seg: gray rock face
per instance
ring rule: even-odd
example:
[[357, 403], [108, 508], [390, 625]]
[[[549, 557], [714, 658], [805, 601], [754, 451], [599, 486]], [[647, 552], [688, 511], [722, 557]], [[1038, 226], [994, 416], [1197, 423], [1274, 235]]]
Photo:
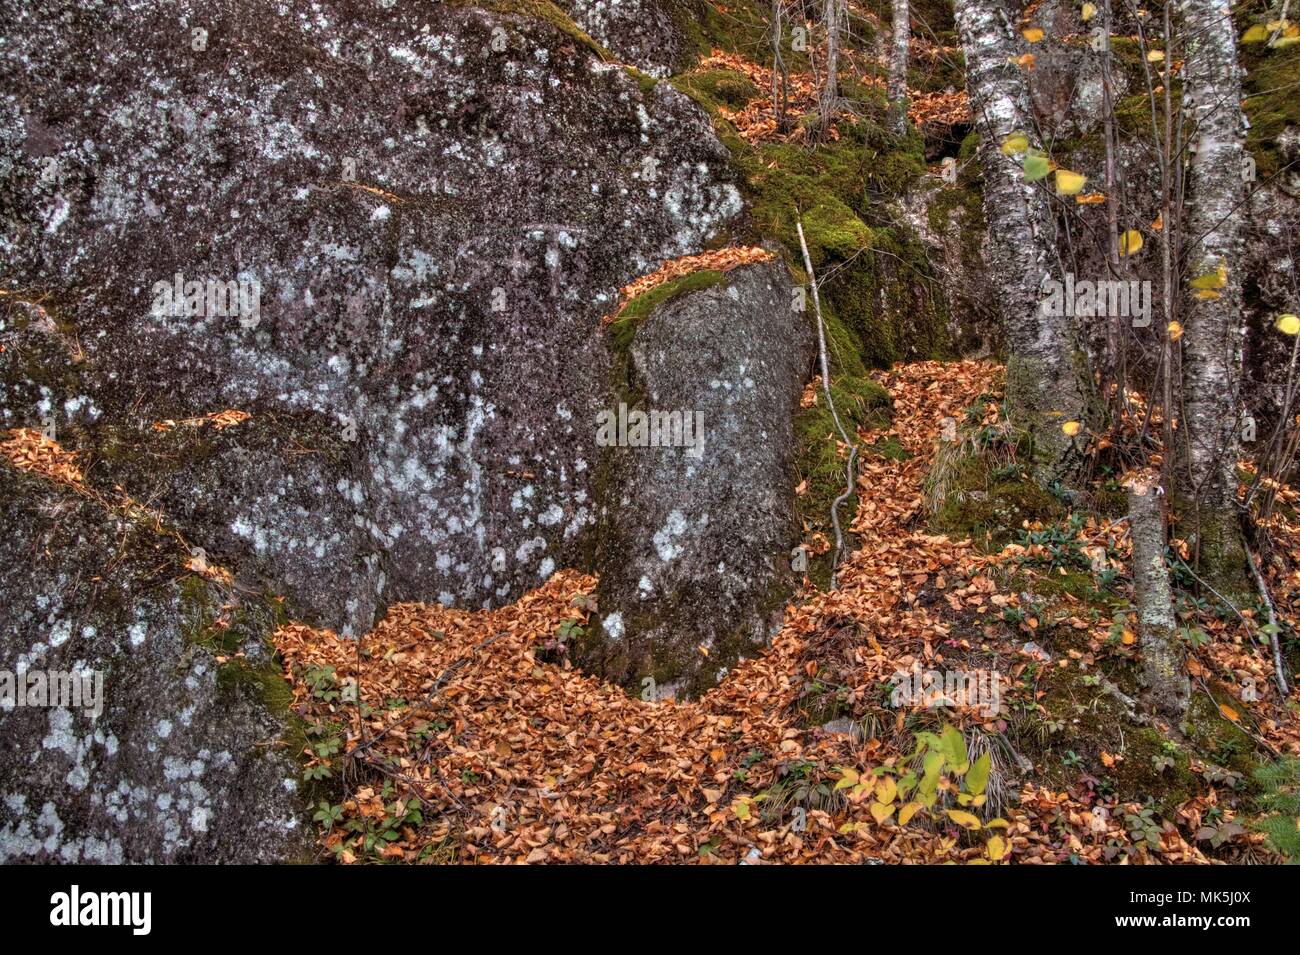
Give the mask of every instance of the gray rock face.
[[1278, 135], [1276, 142], [1281, 157], [1286, 164], [1286, 171], [1278, 177], [1278, 188], [1292, 198], [1300, 199], [1300, 172], [1296, 168], [1300, 160], [1300, 127], [1290, 126]]
[[618, 679], [653, 677], [656, 695], [692, 695], [714, 683], [723, 671], [767, 642], [794, 584], [789, 552], [799, 537], [789, 504], [793, 475], [793, 419], [813, 358], [813, 335], [807, 315], [795, 309], [790, 277], [780, 260], [733, 270], [722, 283], [670, 299], [652, 311], [637, 330], [628, 354], [629, 404], [647, 412], [680, 412], [694, 420], [695, 447], [620, 447], [611, 452], [616, 495], [606, 499], [600, 566], [604, 637], [598, 644], [602, 670]]
[[[1244, 292], [1246, 395], [1247, 406], [1257, 420], [1257, 444], [1247, 443], [1247, 450], [1258, 452], [1267, 442], [1284, 406], [1294, 340], [1278, 331], [1275, 324], [1279, 315], [1295, 312], [1295, 276], [1300, 245], [1300, 200], [1289, 191], [1284, 176], [1278, 182], [1263, 185], [1251, 194], [1245, 239]], [[1295, 139], [1300, 140], [1300, 130], [1295, 130]], [[1291, 158], [1300, 158], [1298, 148]]]
[[[703, 113], [666, 83], [644, 90], [635, 77], [544, 20], [440, 4], [300, 3], [62, 3], [50, 0], [12, 11], [0, 62], [0, 193], [8, 213], [0, 249], [11, 285], [40, 306], [8, 304], [7, 327], [41, 339], [33, 314], [60, 330], [66, 347], [56, 374], [6, 353], [1, 425], [34, 425], [47, 416], [94, 459], [90, 478], [121, 483], [139, 500], [161, 496], [182, 529], [224, 563], [256, 573], [288, 596], [294, 614], [359, 633], [393, 600], [423, 598], [473, 606], [508, 601], [579, 558], [594, 522], [592, 414], [603, 404], [610, 356], [598, 324], [623, 284], [733, 226], [742, 210], [725, 154]], [[163, 289], [180, 280], [259, 283], [256, 315], [204, 301], [204, 314], [171, 314]], [[214, 440], [158, 439], [151, 423], [227, 409], [248, 410], [254, 418]]]
[[620, 59], [653, 76], [664, 77], [680, 71], [688, 66], [689, 46], [685, 31], [686, 24], [701, 12], [693, 0], [559, 0], [559, 5], [564, 8], [582, 29]]
[[[262, 642], [271, 616], [257, 601], [232, 609], [223, 644], [246, 652], [246, 661], [219, 666], [211, 647], [204, 644], [206, 616], [226, 600], [198, 576], [176, 579], [186, 555], [175, 541], [73, 493], [0, 465], [0, 590], [5, 611], [0, 638], [0, 680], [20, 678], [27, 693], [19, 705], [0, 707], [0, 862], [269, 862], [306, 854], [309, 839], [299, 817], [298, 768], [282, 745], [283, 716], [268, 708], [266, 687], [275, 674]], [[86, 675], [82, 697], [50, 698], [55, 677], [37, 691], [34, 677]]]
[[[729, 157], [703, 112], [677, 91], [603, 59], [578, 30], [553, 15], [496, 14], [462, 4], [237, 0], [225, 4], [0, 0], [0, 343], [0, 430], [41, 426], [71, 452], [103, 502], [140, 501], [235, 580], [221, 588], [187, 572], [179, 538], [0, 461], [0, 510], [10, 531], [0, 543], [0, 668], [99, 671], [105, 680], [103, 712], [22, 706], [0, 714], [0, 860], [265, 861], [296, 856], [305, 842], [285, 691], [266, 639], [281, 608], [256, 594], [282, 595], [289, 616], [359, 634], [392, 602], [417, 598], [470, 607], [507, 603], [565, 566], [608, 571], [604, 609], [628, 620], [612, 651], [591, 654], [616, 679], [638, 676], [647, 654], [665, 684], [694, 692], [765, 637], [790, 583], [792, 415], [808, 368], [809, 331], [780, 264], [743, 268], [725, 283], [663, 305], [646, 320], [627, 358], [616, 355], [600, 319], [617, 305], [620, 288], [668, 260], [739, 239], [747, 228]], [[612, 455], [598, 443], [596, 416], [636, 389], [654, 406], [702, 411], [707, 445], [699, 458]], [[218, 427], [209, 417], [229, 409], [250, 417]], [[718, 649], [704, 667], [694, 646]]]

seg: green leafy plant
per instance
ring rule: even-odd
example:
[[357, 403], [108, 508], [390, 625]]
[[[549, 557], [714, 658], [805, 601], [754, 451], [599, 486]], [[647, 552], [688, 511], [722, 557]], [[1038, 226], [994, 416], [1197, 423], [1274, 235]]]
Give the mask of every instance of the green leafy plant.
[[1130, 838], [1135, 845], [1144, 845], [1153, 850], [1159, 850], [1166, 825], [1158, 817], [1156, 811], [1153, 807], [1147, 807], [1132, 813], [1125, 814], [1124, 819], [1125, 826]]
[[557, 637], [562, 642], [567, 642], [573, 639], [583, 636], [586, 632], [580, 621], [575, 619], [565, 619], [559, 626], [557, 630]]
[[304, 680], [307, 685], [312, 696], [325, 702], [336, 702], [340, 697], [336, 672], [332, 666], [310, 667], [304, 672]]
[[321, 800], [313, 816], [313, 820], [324, 825], [328, 831], [333, 829], [336, 824], [342, 819], [344, 810], [342, 805], [331, 805], [327, 800]]
[[971, 762], [962, 732], [946, 724], [939, 734], [923, 731], [916, 734], [916, 748], [903, 766], [910, 767], [900, 773], [897, 767], [882, 766], [865, 773], [841, 766], [835, 792], [844, 790], [851, 799], [871, 799], [870, 810], [877, 823], [884, 824], [897, 811], [897, 825], [906, 825], [923, 812], [935, 823], [954, 826], [966, 833], [986, 833], [985, 857], [977, 861], [986, 863], [1002, 861], [1010, 852], [1007, 821], [998, 817], [984, 822], [973, 810], [984, 807], [991, 768], [991, 756], [987, 752]]
[[1067, 521], [1022, 531], [1019, 542], [1029, 552], [1020, 559], [1022, 563], [1043, 566], [1051, 570], [1064, 569], [1091, 570], [1092, 565], [1091, 558], [1083, 552], [1079, 536], [1085, 520], [1085, 514], [1075, 513], [1070, 516]]
[[1265, 833], [1269, 846], [1293, 863], [1300, 862], [1300, 758], [1286, 757], [1276, 762], [1259, 767], [1251, 776], [1261, 792], [1256, 803], [1265, 816], [1254, 821], [1254, 827]]
[[766, 803], [763, 807], [763, 817], [766, 821], [775, 822], [783, 818], [788, 809], [798, 806], [810, 808], [830, 808], [835, 801], [834, 780], [824, 776], [816, 763], [804, 760], [779, 764], [777, 771], [777, 779], [767, 791], [753, 798], [754, 802]]
[[757, 749], [751, 749], [741, 761], [741, 766], [733, 772], [733, 778], [739, 781], [745, 781], [748, 777], [749, 770], [755, 765], [763, 761], [766, 757], [762, 751]]
[[304, 781], [310, 782], [323, 780], [332, 776], [333, 757], [341, 751], [343, 743], [341, 727], [320, 721], [316, 721], [308, 725], [305, 729], [307, 740], [308, 765], [304, 768], [303, 777]]

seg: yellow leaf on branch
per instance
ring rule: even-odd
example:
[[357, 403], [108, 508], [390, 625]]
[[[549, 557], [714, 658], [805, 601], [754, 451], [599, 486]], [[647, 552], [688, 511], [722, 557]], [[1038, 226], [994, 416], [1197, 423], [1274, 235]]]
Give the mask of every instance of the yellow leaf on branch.
[[1076, 195], [1081, 192], [1088, 179], [1085, 175], [1064, 169], [1058, 169], [1055, 174], [1056, 190], [1058, 195]]

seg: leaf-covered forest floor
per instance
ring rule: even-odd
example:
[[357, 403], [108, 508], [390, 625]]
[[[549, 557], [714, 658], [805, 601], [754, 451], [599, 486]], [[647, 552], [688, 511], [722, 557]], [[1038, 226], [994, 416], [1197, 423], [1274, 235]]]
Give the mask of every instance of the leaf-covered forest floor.
[[[567, 642], [589, 623], [595, 579], [565, 571], [510, 606], [480, 613], [403, 603], [359, 641], [293, 622], [274, 634], [307, 732], [309, 765], [324, 785], [317, 815], [322, 850], [342, 861], [463, 862], [1150, 862], [1277, 861], [1255, 827], [1251, 768], [1276, 753], [1300, 753], [1300, 718], [1271, 685], [1268, 647], [1255, 642], [1245, 621], [1203, 601], [1185, 606], [1195, 701], [1182, 728], [1153, 721], [1141, 711], [1124, 523], [1074, 517], [1047, 524], [1024, 520], [1016, 541], [1000, 548], [934, 532], [935, 457], [989, 446], [1002, 427], [998, 365], [965, 361], [912, 363], [875, 376], [894, 398], [894, 420], [886, 430], [858, 432], [867, 454], [859, 473], [853, 549], [841, 567], [837, 591], [804, 586], [767, 653], [743, 663], [698, 702], [650, 701], [573, 669], [565, 659]], [[1001, 709], [891, 706], [889, 680], [915, 663], [923, 669], [997, 672]], [[959, 729], [969, 761], [989, 770], [974, 801], [959, 771], [935, 770], [926, 800], [916, 779], [931, 767], [922, 739], [938, 740], [947, 725]], [[1300, 526], [1283, 518], [1273, 531], [1291, 560], [1281, 610], [1292, 627], [1299, 621]], [[939, 493], [980, 499], [981, 491], [952, 486]]]

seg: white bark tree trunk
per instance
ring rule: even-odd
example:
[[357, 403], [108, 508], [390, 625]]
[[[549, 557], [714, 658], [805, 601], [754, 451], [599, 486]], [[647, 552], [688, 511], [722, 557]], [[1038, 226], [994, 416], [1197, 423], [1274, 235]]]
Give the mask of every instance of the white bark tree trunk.
[[906, 128], [908, 104], [907, 74], [909, 61], [910, 17], [909, 0], [892, 0], [892, 36], [888, 67], [887, 90], [891, 113], [890, 118], [892, 129], [897, 134], [902, 135]]
[[771, 0], [771, 11], [773, 55], [772, 84], [772, 102], [773, 114], [778, 132], [784, 132], [786, 128], [786, 68], [782, 52], [783, 30], [782, 24], [783, 0]]
[[1128, 491], [1130, 525], [1133, 543], [1132, 570], [1138, 619], [1139, 643], [1145, 681], [1153, 708], [1167, 716], [1180, 717], [1185, 713], [1190, 695], [1189, 682], [1183, 668], [1183, 650], [1180, 644], [1166, 559], [1166, 517], [1163, 490], [1159, 485], [1159, 473], [1152, 469], [1133, 474], [1125, 483]]
[[956, 21], [965, 53], [967, 85], [973, 117], [979, 132], [984, 205], [991, 246], [987, 261], [994, 288], [998, 288], [1008, 350], [1006, 398], [1012, 422], [1032, 433], [1037, 453], [1034, 465], [1040, 476], [1067, 476], [1077, 462], [1076, 440], [1062, 430], [1065, 421], [1087, 421], [1091, 384], [1086, 359], [1072, 316], [1048, 314], [1042, 307], [1044, 278], [1061, 279], [1054, 224], [1045, 183], [1025, 183], [1021, 159], [1005, 155], [1000, 147], [1012, 133], [1025, 133], [1034, 144], [1029, 90], [1023, 71], [1008, 63], [1022, 54], [1024, 46], [1000, 0], [955, 0]]
[[[1221, 579], [1244, 575], [1244, 558], [1236, 509], [1236, 463], [1240, 451], [1242, 356], [1241, 276], [1245, 188], [1241, 81], [1233, 22], [1222, 2], [1182, 0], [1182, 24], [1187, 43], [1184, 105], [1195, 147], [1188, 174], [1187, 273], [1190, 280], [1223, 269], [1223, 287], [1207, 289], [1188, 288], [1184, 306], [1183, 367], [1185, 460], [1179, 471], [1182, 492], [1196, 499], [1201, 542], [1200, 557], [1211, 576]], [[1218, 292], [1217, 297], [1201, 297], [1207, 292]]]
[[827, 33], [827, 52], [824, 81], [819, 102], [819, 116], [822, 132], [828, 129], [836, 113], [839, 101], [838, 78], [838, 59], [845, 0], [825, 0], [823, 16], [823, 25]]

